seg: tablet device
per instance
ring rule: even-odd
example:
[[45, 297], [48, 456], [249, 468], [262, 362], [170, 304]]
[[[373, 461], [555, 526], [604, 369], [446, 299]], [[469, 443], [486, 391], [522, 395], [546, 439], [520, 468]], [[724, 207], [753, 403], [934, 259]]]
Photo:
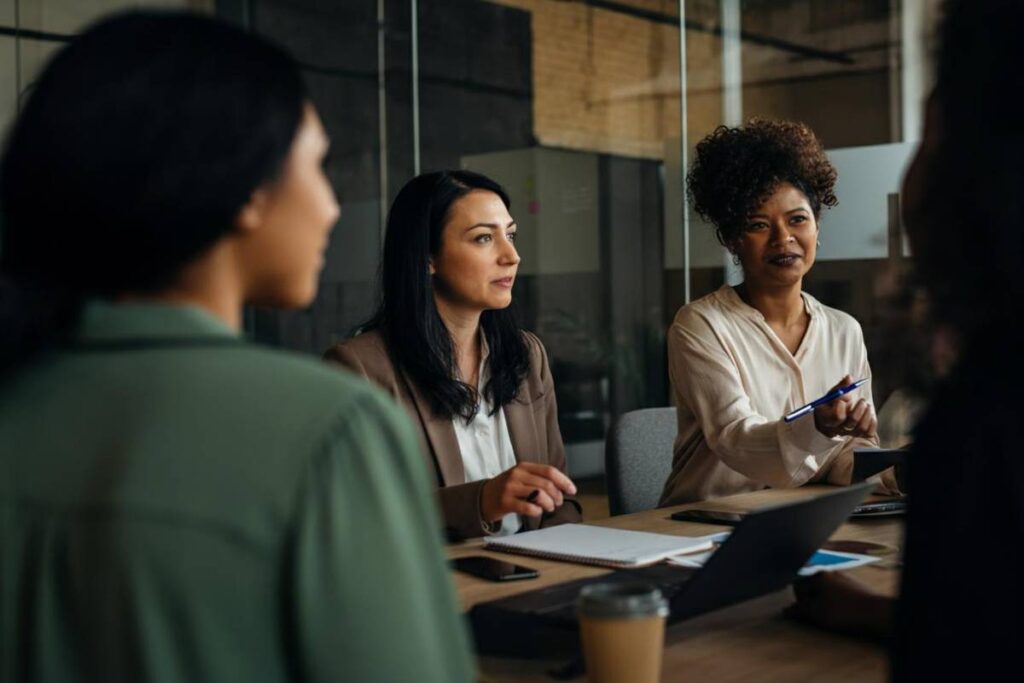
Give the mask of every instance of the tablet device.
[[854, 450], [854, 464], [852, 478], [854, 482], [862, 481], [890, 467], [897, 466], [905, 466], [907, 461], [908, 449], [859, 448]]

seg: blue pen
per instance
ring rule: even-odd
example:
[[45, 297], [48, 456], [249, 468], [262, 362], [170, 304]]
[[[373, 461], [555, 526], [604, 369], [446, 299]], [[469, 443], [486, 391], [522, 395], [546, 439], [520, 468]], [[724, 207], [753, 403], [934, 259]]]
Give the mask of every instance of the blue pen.
[[819, 406], [830, 402], [858, 388], [870, 380], [868, 378], [864, 378], [844, 387], [835, 390], [784, 416], [784, 421], [788, 423], [810, 413]]

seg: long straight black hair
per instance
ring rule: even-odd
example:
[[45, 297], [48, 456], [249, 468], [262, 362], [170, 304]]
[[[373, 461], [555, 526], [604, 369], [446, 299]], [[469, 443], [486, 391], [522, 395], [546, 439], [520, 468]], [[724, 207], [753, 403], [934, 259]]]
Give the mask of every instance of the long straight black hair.
[[60, 342], [74, 326], [82, 303], [86, 298], [159, 290], [172, 282], [182, 267], [235, 228], [236, 217], [255, 189], [279, 176], [301, 121], [307, 91], [293, 59], [266, 40], [210, 18], [181, 12], [132, 11], [101, 21], [77, 37], [46, 66], [11, 131], [0, 164], [0, 208], [3, 217], [0, 244], [0, 377], [28, 362], [33, 355]]
[[[449, 418], [457, 415], [468, 421], [476, 414], [481, 398], [475, 388], [456, 379], [456, 361], [453, 341], [437, 309], [428, 260], [440, 251], [443, 230], [455, 202], [474, 190], [494, 192], [509, 209], [510, 198], [499, 184], [483, 175], [463, 170], [449, 170], [423, 174], [408, 182], [397, 195], [388, 215], [381, 271], [380, 307], [364, 328], [379, 330], [384, 338], [394, 363], [408, 374], [430, 401], [436, 414]], [[529, 350], [514, 312], [509, 308], [483, 311], [480, 320], [481, 331], [489, 348], [490, 379], [483, 389], [484, 398], [493, 403], [493, 412], [515, 399], [520, 385], [529, 370]]]

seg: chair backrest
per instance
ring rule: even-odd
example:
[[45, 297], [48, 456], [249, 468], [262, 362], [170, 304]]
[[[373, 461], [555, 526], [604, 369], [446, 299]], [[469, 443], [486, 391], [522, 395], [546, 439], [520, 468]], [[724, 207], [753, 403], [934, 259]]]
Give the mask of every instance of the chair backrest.
[[606, 440], [605, 459], [610, 511], [612, 515], [626, 514], [655, 508], [670, 473], [673, 455], [673, 446], [677, 431], [676, 411], [674, 407], [635, 410], [621, 415], [608, 432]]

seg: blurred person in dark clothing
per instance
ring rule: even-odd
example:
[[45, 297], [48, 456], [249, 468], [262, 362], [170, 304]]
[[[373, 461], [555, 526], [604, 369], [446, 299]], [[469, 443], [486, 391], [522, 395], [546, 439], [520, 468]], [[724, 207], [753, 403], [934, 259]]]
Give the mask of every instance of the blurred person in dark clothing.
[[1024, 404], [1020, 388], [1024, 383], [1024, 278], [1024, 122], [1007, 94], [1019, 80], [1019, 70], [1024, 61], [1024, 4], [1013, 0], [958, 0], [947, 3], [935, 90], [928, 101], [924, 139], [904, 181], [905, 217], [918, 275], [929, 296], [931, 313], [957, 350], [954, 366], [933, 392], [927, 413], [917, 427], [909, 468], [910, 503], [901, 594], [897, 603], [871, 594], [851, 580], [835, 574], [798, 585], [796, 614], [831, 628], [892, 637], [892, 674], [896, 681], [1002, 678], [1018, 668], [1019, 620], [1024, 608], [1024, 463], [1017, 426]]

